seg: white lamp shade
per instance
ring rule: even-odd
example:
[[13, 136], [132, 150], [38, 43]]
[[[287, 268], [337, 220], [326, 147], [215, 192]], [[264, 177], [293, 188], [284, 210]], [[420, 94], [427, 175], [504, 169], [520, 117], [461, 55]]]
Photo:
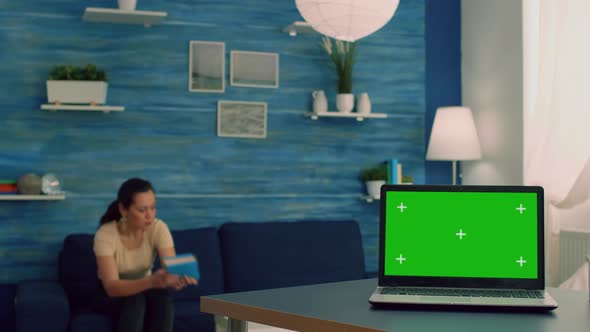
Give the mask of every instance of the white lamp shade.
[[353, 42], [376, 31], [385, 25], [393, 16], [399, 4], [399, 0], [296, 0], [296, 6], [303, 18], [317, 31], [327, 36], [337, 39], [345, 41]]
[[466, 107], [442, 107], [437, 109], [435, 116], [429, 143], [426, 158], [428, 160], [473, 160], [480, 159], [482, 155], [479, 141], [472, 113], [470, 109]]

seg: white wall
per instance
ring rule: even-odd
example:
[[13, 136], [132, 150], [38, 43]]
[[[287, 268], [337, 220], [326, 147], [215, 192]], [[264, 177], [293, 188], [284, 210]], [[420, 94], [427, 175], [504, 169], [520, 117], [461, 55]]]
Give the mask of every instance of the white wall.
[[520, 0], [461, 0], [462, 68], [462, 89], [463, 105], [471, 107], [473, 111], [484, 158], [479, 161], [462, 162], [463, 184], [509, 184], [518, 185], [523, 184], [523, 33], [522, 4]]

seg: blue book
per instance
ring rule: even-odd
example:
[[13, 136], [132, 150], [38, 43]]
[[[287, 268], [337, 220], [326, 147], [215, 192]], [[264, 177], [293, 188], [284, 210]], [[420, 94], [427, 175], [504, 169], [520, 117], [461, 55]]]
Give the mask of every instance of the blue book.
[[398, 160], [396, 159], [391, 159], [389, 162], [388, 168], [389, 172], [388, 177], [388, 183], [391, 184], [398, 184]]
[[198, 263], [194, 255], [189, 253], [190, 254], [182, 254], [174, 256], [164, 257], [164, 262], [166, 269], [168, 273], [175, 274], [181, 276], [188, 276], [198, 280], [200, 279], [200, 275]]

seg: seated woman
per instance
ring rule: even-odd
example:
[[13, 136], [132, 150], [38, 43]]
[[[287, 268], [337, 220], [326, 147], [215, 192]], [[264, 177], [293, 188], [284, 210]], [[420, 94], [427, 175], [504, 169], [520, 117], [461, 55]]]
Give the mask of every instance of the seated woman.
[[135, 332], [147, 331], [172, 332], [174, 316], [173, 301], [170, 289], [180, 290], [188, 285], [194, 285], [198, 281], [189, 277], [170, 274], [163, 268], [151, 274], [156, 253], [161, 261], [164, 257], [176, 255], [173, 240], [168, 227], [163, 221], [156, 218], [156, 200], [154, 190], [150, 182], [137, 178], [133, 178], [124, 182], [118, 190], [117, 200], [112, 202], [100, 220], [100, 226], [94, 237], [94, 252], [97, 260], [98, 272], [104, 290], [111, 299], [112, 308], [102, 308], [116, 317], [116, 331]]

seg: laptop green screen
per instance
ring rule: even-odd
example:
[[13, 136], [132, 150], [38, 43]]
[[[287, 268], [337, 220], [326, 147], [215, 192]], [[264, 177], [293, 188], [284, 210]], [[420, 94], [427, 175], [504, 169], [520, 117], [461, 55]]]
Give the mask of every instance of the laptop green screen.
[[538, 238], [537, 197], [536, 193], [504, 192], [433, 192], [411, 191], [386, 191], [385, 210], [384, 275], [389, 276], [462, 277], [535, 279], [537, 275], [538, 261], [537, 242]]

